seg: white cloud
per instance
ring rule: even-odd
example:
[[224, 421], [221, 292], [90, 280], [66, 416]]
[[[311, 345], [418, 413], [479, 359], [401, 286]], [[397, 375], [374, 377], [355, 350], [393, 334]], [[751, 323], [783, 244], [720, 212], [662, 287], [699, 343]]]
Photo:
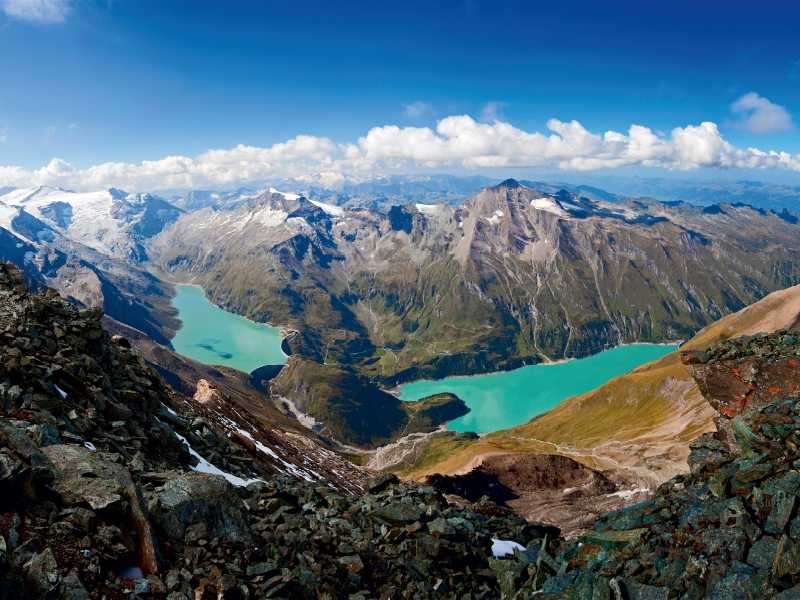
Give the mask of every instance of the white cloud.
[[739, 116], [739, 120], [735, 124], [740, 128], [748, 132], [758, 135], [767, 135], [795, 130], [794, 124], [791, 117], [786, 108], [773, 103], [754, 92], [750, 92], [744, 95], [731, 105], [731, 112]]
[[417, 101], [411, 104], [403, 104], [404, 110], [404, 115], [411, 118], [417, 118], [426, 115], [434, 115], [435, 111], [434, 107], [428, 103], [420, 101]]
[[44, 134], [46, 138], [52, 138], [55, 134], [56, 130], [56, 126], [49, 126], [51, 127], [47, 127], [44, 131]]
[[479, 122], [484, 123], [492, 123], [496, 121], [503, 120], [504, 116], [500, 110], [507, 105], [507, 103], [495, 101], [486, 103], [482, 110], [479, 118]]
[[65, 22], [66, 18], [71, 11], [71, 6], [69, 0], [0, 0], [0, 10], [10, 18], [22, 21], [45, 25], [50, 24], [59, 24]]
[[647, 167], [671, 170], [690, 170], [704, 168], [737, 169], [785, 169], [800, 171], [800, 157], [781, 152], [737, 148], [725, 140], [713, 122], [676, 128], [662, 137], [641, 125], [632, 125], [626, 133], [610, 131], [601, 134], [588, 131], [578, 121], [564, 122], [552, 118], [548, 123], [549, 133], [527, 132], [505, 122], [479, 123], [467, 115], [446, 117], [435, 128], [386, 126], [373, 128], [355, 143], [337, 144], [327, 138], [302, 136], [265, 148], [241, 145], [225, 150], [210, 150], [194, 158], [175, 156], [135, 164], [111, 162], [79, 170], [58, 157], [40, 169], [28, 170], [16, 166], [0, 167], [0, 186], [26, 187], [52, 185], [82, 191], [116, 187], [132, 191], [229, 186], [256, 180], [294, 177], [306, 181], [330, 182], [343, 180], [345, 174], [358, 176], [411, 169], [524, 167], [547, 167], [576, 171], [623, 167]]

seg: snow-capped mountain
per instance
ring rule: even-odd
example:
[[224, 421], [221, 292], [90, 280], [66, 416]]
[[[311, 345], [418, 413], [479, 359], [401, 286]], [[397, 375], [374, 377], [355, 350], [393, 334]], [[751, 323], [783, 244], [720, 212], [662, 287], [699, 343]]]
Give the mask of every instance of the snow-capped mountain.
[[240, 188], [234, 191], [227, 191], [193, 190], [183, 197], [178, 196], [168, 199], [173, 206], [180, 208], [189, 212], [207, 207], [211, 207], [217, 210], [228, 210], [233, 209], [260, 195], [264, 190], [256, 190], [245, 188]]
[[183, 211], [160, 198], [147, 194], [130, 194], [114, 188], [97, 192], [79, 193], [52, 187], [43, 186], [35, 189], [14, 189], [0, 196], [0, 225], [21, 239], [36, 245], [55, 241], [56, 234], [110, 257], [126, 261], [139, 262], [147, 259], [141, 242], [160, 232], [167, 223], [177, 220]]
[[10, 261], [22, 267], [33, 282], [55, 288], [78, 304], [103, 307], [108, 315], [146, 333], [155, 340], [166, 343], [169, 337], [168, 330], [178, 327], [169, 316], [170, 310], [168, 286], [141, 268], [148, 259], [143, 243], [185, 212], [161, 199], [147, 194], [130, 194], [113, 188], [97, 192], [81, 193], [50, 187], [40, 187], [31, 189], [4, 188], [0, 194], [0, 259]]

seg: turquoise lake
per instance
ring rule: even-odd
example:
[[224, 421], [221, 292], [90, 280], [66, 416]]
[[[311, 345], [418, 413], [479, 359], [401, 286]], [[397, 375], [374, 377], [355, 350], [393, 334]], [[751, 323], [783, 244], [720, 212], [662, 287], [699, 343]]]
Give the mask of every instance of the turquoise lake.
[[638, 366], [660, 358], [676, 349], [677, 345], [634, 344], [615, 348], [587, 358], [549, 365], [526, 366], [511, 371], [480, 376], [447, 378], [437, 381], [418, 381], [401, 386], [400, 399], [414, 401], [436, 393], [451, 392], [461, 398], [471, 410], [468, 414], [449, 423], [448, 428], [458, 432], [473, 431], [477, 433], [491, 432], [519, 425], [553, 408], [566, 398], [593, 390], [613, 378], [626, 373]]
[[181, 285], [172, 303], [179, 311], [178, 318], [182, 321], [183, 325], [171, 342], [176, 352], [206, 364], [228, 366], [248, 373], [261, 366], [282, 364], [287, 360], [281, 349], [281, 341], [279, 329], [252, 322], [242, 317], [228, 312], [214, 305], [206, 299], [202, 290], [191, 285]]

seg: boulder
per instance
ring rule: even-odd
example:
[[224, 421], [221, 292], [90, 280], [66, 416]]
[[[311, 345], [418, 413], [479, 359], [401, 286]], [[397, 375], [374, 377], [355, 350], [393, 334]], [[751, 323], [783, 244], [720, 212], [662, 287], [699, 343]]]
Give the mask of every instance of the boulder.
[[209, 537], [217, 537], [249, 545], [254, 543], [245, 507], [234, 487], [222, 476], [196, 472], [191, 472], [168, 481], [157, 493], [162, 509], [156, 520], [157, 525], [172, 539], [183, 539], [190, 526], [202, 523], [206, 525]]
[[92, 451], [85, 447], [73, 445], [56, 445], [47, 447], [42, 450], [51, 462], [57, 466], [61, 476], [52, 486], [67, 506], [87, 505], [99, 514], [124, 519], [126, 525], [137, 534], [139, 542], [136, 549], [138, 565], [145, 574], [156, 573], [160, 570], [161, 556], [146, 510], [144, 500], [139, 489], [134, 485], [129, 472], [121, 466], [107, 459], [103, 453]]

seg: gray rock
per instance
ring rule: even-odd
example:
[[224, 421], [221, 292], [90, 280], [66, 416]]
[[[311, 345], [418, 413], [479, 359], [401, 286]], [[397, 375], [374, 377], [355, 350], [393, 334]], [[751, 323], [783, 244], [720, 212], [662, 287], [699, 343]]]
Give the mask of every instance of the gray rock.
[[775, 538], [768, 536], [764, 536], [752, 546], [747, 556], [747, 563], [759, 569], [767, 570], [771, 568], [775, 559], [778, 549], [779, 541]]
[[34, 598], [45, 598], [52, 594], [56, 589], [59, 579], [59, 573], [57, 564], [50, 548], [46, 548], [41, 554], [35, 554], [29, 561], [24, 564], [23, 569], [26, 580], [27, 586]]
[[170, 536], [176, 539], [182, 539], [188, 527], [203, 522], [206, 526], [210, 536], [250, 545], [254, 543], [245, 507], [232, 485], [223, 476], [193, 472], [178, 477], [166, 483], [157, 493], [163, 507], [155, 522]]

